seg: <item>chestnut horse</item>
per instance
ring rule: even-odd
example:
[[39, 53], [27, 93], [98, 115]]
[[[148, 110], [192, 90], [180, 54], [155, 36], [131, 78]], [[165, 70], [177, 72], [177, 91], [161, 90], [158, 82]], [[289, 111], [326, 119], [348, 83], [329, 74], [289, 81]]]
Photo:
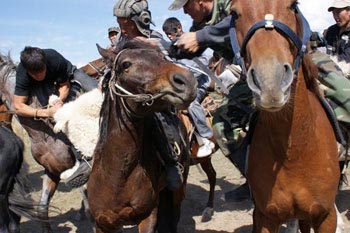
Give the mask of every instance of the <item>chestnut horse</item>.
[[[60, 174], [64, 171], [72, 167], [75, 163], [75, 158], [71, 143], [63, 133], [53, 133], [52, 124], [50, 121], [42, 119], [36, 119], [28, 117], [17, 117], [22, 127], [25, 129], [29, 136], [31, 141], [31, 149], [32, 155], [36, 161], [44, 167], [45, 171], [42, 186], [42, 194], [39, 202], [40, 214], [40, 218], [44, 220], [48, 220], [48, 211], [50, 201], [57, 187], [60, 180]], [[16, 66], [13, 62], [10, 57], [0, 55], [0, 97], [6, 104], [9, 109], [12, 109], [12, 103], [15, 86]], [[52, 93], [55, 91], [40, 87], [34, 87], [32, 96], [29, 99], [31, 106], [38, 108], [46, 106], [48, 100], [43, 93], [44, 92]], [[48, 221], [42, 222], [43, 232], [53, 232]]]
[[[117, 56], [110, 51], [99, 48], [100, 54], [104, 57], [113, 57], [114, 63], [110, 78], [106, 76], [103, 83], [104, 99], [101, 111], [101, 122], [100, 137], [95, 150], [93, 167], [88, 183], [88, 197], [91, 214], [95, 220], [96, 232], [114, 232], [126, 224], [138, 224], [139, 232], [172, 232], [176, 232], [177, 225], [180, 215], [180, 204], [184, 197], [185, 185], [175, 191], [171, 191], [166, 188], [164, 168], [154, 144], [152, 134], [153, 129], [145, 122], [145, 117], [153, 116], [154, 112], [165, 111], [171, 107], [185, 108], [195, 99], [196, 89], [196, 81], [191, 72], [166, 60], [160, 50], [140, 41], [130, 41], [121, 47]], [[189, 164], [188, 146], [186, 142], [186, 132], [183, 126], [181, 132], [183, 143], [179, 143], [179, 150], [184, 169], [184, 181], [187, 177]]]
[[[310, 232], [310, 228], [319, 233], [326, 233], [335, 232], [337, 223], [335, 200], [339, 179], [339, 170], [336, 139], [332, 126], [322, 105], [316, 84], [317, 70], [306, 51], [310, 33], [308, 23], [298, 8], [296, 0], [282, 0], [270, 1], [248, 0], [243, 1], [233, 0], [232, 5], [233, 14], [230, 35], [236, 61], [241, 64], [244, 72], [248, 69], [246, 75], [248, 84], [253, 93], [258, 115], [252, 137], [249, 153], [247, 174], [255, 206], [253, 217], [253, 232], [277, 232], [281, 224], [292, 219], [299, 219], [301, 233]], [[244, 56], [244, 62], [239, 55]]]
[[98, 58], [79, 68], [82, 71], [88, 75], [92, 77], [97, 79], [102, 76], [103, 76], [105, 71], [107, 67], [105, 62], [103, 58]]

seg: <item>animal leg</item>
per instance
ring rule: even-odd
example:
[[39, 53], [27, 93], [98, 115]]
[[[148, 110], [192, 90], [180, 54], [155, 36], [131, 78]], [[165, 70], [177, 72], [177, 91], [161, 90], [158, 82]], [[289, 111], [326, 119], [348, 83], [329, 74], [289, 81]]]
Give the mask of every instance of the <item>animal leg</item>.
[[310, 233], [311, 227], [310, 222], [306, 221], [299, 220], [300, 228], [299, 226], [301, 233]]
[[155, 228], [157, 221], [158, 208], [154, 208], [151, 213], [146, 219], [142, 220], [140, 224], [138, 225], [139, 233], [151, 233], [155, 232]]
[[[39, 203], [39, 209], [40, 215], [39, 217], [44, 220], [48, 220], [48, 215], [49, 203], [57, 188], [59, 180], [58, 178], [53, 178], [53, 176], [49, 176], [47, 171], [45, 169], [45, 173], [43, 179], [42, 188], [42, 192], [41, 197]], [[42, 232], [45, 233], [52, 233], [52, 230], [49, 222], [42, 222]]]
[[255, 207], [253, 214], [253, 233], [277, 233], [279, 229], [280, 224], [271, 222], [272, 221], [265, 216], [256, 208]]
[[314, 228], [315, 233], [323, 233], [332, 232], [336, 232], [337, 224], [337, 215], [335, 206], [333, 206], [333, 207], [328, 214], [329, 215], [326, 215], [324, 219], [322, 219], [319, 225], [314, 224], [313, 228]]
[[83, 186], [79, 188], [79, 189], [82, 195], [82, 200], [81, 207], [77, 215], [76, 214], [76, 219], [80, 221], [86, 218], [90, 220], [92, 223], [93, 219], [90, 213], [90, 210], [88, 202], [87, 194], [87, 190], [86, 185]]
[[216, 172], [213, 166], [211, 161], [211, 157], [209, 157], [204, 159], [199, 163], [206, 174], [208, 178], [210, 188], [209, 193], [209, 197], [207, 202], [206, 209], [203, 211], [201, 221], [204, 222], [210, 221], [214, 213], [213, 207], [214, 203], [214, 196], [216, 181]]

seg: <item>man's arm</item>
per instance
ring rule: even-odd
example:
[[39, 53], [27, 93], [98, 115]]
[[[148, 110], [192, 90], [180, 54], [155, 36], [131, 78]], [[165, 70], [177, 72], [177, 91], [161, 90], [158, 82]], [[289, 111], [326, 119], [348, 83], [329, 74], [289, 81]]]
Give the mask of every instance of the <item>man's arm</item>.
[[212, 45], [230, 43], [229, 28], [230, 28], [231, 16], [227, 16], [220, 22], [214, 25], [207, 26], [202, 29], [195, 32], [184, 33], [177, 41], [175, 45], [188, 52], [193, 53], [197, 51], [202, 47], [209, 47]]
[[14, 110], [17, 115], [25, 117], [35, 117], [33, 118], [40, 117], [52, 117], [57, 110], [57, 109], [61, 107], [63, 105], [57, 104], [52, 107], [43, 109], [37, 109], [30, 106], [26, 104], [28, 99], [28, 97], [26, 96], [22, 96], [14, 95], [13, 102]]
[[58, 90], [59, 94], [59, 98], [62, 102], [63, 103], [67, 98], [69, 94], [70, 86], [69, 80], [65, 82], [60, 84]]

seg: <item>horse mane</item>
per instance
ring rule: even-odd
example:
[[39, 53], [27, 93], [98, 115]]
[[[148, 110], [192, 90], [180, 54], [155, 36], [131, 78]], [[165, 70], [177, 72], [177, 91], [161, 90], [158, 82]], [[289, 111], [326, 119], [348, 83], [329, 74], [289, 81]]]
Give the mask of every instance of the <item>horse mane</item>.
[[[318, 75], [318, 70], [317, 66], [312, 62], [312, 60], [310, 53], [306, 54], [302, 60], [302, 64], [301, 64], [307, 89], [314, 93], [316, 96], [320, 96], [320, 93], [319, 88], [317, 83]], [[303, 25], [302, 21], [301, 16], [297, 14], [296, 16], [297, 26], [298, 24], [297, 30], [297, 34], [302, 37], [303, 31]], [[309, 43], [307, 50], [311, 52], [311, 48]], [[299, 5], [299, 1], [297, 1], [293, 4]]]
[[319, 96], [321, 95], [319, 89], [319, 87], [317, 83], [318, 75], [318, 69], [316, 65], [313, 62], [310, 54], [308, 54], [303, 58], [302, 65], [304, 77], [306, 84], [307, 88], [317, 96]]
[[13, 61], [9, 52], [7, 56], [0, 53], [0, 86], [6, 82], [9, 75], [9, 74], [15, 70], [16, 70], [17, 66]]

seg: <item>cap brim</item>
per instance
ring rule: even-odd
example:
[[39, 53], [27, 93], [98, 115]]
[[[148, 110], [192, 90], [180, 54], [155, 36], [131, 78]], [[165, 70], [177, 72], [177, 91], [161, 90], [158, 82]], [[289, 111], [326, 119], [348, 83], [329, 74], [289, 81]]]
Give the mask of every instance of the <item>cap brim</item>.
[[334, 10], [335, 9], [340, 9], [345, 8], [350, 6], [350, 4], [342, 3], [344, 4], [340, 4], [336, 6], [334, 5], [328, 8], [329, 13], [330, 12]]
[[187, 1], [183, 2], [185, 3], [180, 3], [176, 1], [174, 1], [168, 8], [168, 10], [173, 10], [173, 11], [181, 9], [185, 4], [186, 6]]

